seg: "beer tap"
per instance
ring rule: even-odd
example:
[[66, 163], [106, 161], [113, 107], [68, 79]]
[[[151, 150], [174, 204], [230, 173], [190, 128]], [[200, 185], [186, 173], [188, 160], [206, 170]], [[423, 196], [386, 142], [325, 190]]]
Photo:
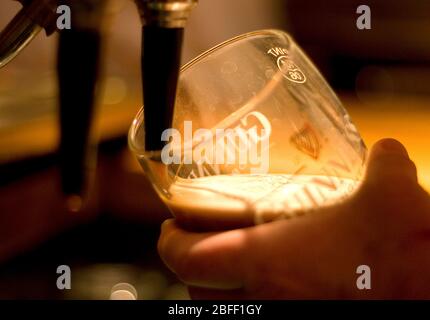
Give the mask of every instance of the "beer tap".
[[0, 34], [0, 68], [4, 67], [4, 66], [15, 58], [33, 39], [44, 27], [48, 36], [55, 32], [56, 26], [56, 16], [57, 0], [17, 0], [24, 6], [4, 29]]
[[156, 156], [162, 148], [161, 134], [166, 129], [171, 127], [180, 65], [181, 51], [183, 39], [183, 32], [191, 10], [197, 4], [197, 0], [135, 0], [139, 8], [143, 24], [142, 51], [142, 79], [144, 98], [144, 118], [148, 119], [145, 123], [145, 148], [147, 152], [152, 152]]
[[[80, 209], [87, 184], [87, 176], [95, 161], [95, 149], [91, 143], [91, 127], [94, 107], [98, 96], [97, 92], [101, 62], [102, 33], [110, 0], [19, 0], [24, 7], [0, 34], [0, 68], [9, 62], [44, 28], [49, 36], [56, 30], [56, 10], [59, 5], [66, 5], [71, 8], [71, 30], [61, 30], [59, 39], [57, 69], [59, 86], [60, 128], [61, 134], [59, 151], [63, 191], [67, 196], [69, 209], [74, 211]], [[162, 147], [161, 134], [165, 129], [171, 127], [180, 65], [180, 60], [183, 37], [183, 31], [192, 8], [197, 4], [197, 0], [135, 0], [142, 20], [142, 82], [145, 123], [145, 142], [146, 150], [158, 154]]]
[[61, 30], [59, 38], [57, 68], [60, 110], [59, 114], [60, 124], [60, 135], [59, 158], [61, 171], [63, 191], [67, 197], [66, 204], [69, 210], [76, 211], [82, 206], [88, 193], [90, 178], [93, 174], [96, 160], [96, 144], [93, 140], [92, 129], [94, 111], [99, 95], [99, 80], [102, 66], [101, 59], [104, 25], [110, 0], [67, 0], [63, 2], [71, 8], [71, 30]]

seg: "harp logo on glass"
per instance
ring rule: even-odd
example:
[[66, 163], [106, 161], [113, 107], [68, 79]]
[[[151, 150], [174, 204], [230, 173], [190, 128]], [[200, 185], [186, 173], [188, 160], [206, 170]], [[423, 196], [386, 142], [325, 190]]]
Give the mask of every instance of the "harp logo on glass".
[[272, 55], [277, 58], [276, 62], [279, 69], [283, 74], [284, 77], [293, 82], [298, 83], [302, 83], [306, 82], [306, 76], [296, 64], [289, 58], [289, 54], [287, 49], [278, 47], [275, 47], [268, 50], [267, 53]]
[[176, 175], [185, 178], [194, 178], [222, 174], [223, 172], [261, 174], [267, 173], [269, 168], [269, 142], [272, 129], [271, 123], [262, 112], [254, 111], [247, 114], [227, 128], [207, 129], [199, 128], [193, 132], [192, 121], [184, 121], [183, 130], [183, 138], [180, 131], [172, 128], [164, 131], [161, 140], [168, 142], [162, 150], [161, 155], [162, 162], [170, 167]]

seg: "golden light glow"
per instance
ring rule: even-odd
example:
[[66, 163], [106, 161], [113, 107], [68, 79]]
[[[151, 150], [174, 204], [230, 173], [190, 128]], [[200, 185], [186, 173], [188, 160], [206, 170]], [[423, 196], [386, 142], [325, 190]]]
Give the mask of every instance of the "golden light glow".
[[397, 96], [386, 99], [375, 97], [375, 99], [364, 103], [352, 98], [351, 96], [344, 96], [342, 99], [346, 108], [350, 114], [353, 121], [356, 125], [366, 144], [369, 148], [377, 141], [383, 138], [389, 137], [397, 139], [404, 144], [409, 153], [410, 158], [415, 162], [417, 168], [419, 183], [428, 191], [430, 191], [430, 100], [427, 98]]

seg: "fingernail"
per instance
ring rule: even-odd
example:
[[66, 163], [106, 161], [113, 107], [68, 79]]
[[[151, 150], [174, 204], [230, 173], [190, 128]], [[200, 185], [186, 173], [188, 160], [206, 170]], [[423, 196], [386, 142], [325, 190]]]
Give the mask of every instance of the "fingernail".
[[163, 221], [161, 225], [161, 229], [162, 231], [166, 231], [171, 224], [172, 223], [172, 219], [167, 219]]
[[393, 153], [404, 156], [404, 157], [409, 159], [409, 156], [407, 151], [403, 145], [401, 143], [394, 139], [384, 139], [379, 144], [385, 152], [392, 153]]

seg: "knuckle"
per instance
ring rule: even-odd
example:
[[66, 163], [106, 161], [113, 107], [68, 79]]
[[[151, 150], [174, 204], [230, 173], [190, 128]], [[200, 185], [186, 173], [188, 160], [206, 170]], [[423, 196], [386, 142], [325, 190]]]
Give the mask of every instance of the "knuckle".
[[162, 225], [161, 229], [161, 233], [158, 239], [157, 244], [157, 249], [158, 253], [161, 258], [169, 268], [174, 267], [176, 258], [176, 253], [178, 249], [178, 241], [176, 240], [176, 236], [177, 230], [171, 226], [173, 225], [171, 220], [166, 220]]
[[192, 276], [194, 268], [193, 261], [193, 260], [189, 253], [184, 253], [183, 255], [182, 253], [180, 260], [178, 261], [177, 262], [175, 270], [177, 276], [182, 282], [187, 283], [191, 283], [192, 281]]
[[158, 253], [162, 258], [164, 255], [164, 248], [165, 250], [164, 239], [163, 235], [162, 233], [158, 239], [157, 244], [157, 249]]

